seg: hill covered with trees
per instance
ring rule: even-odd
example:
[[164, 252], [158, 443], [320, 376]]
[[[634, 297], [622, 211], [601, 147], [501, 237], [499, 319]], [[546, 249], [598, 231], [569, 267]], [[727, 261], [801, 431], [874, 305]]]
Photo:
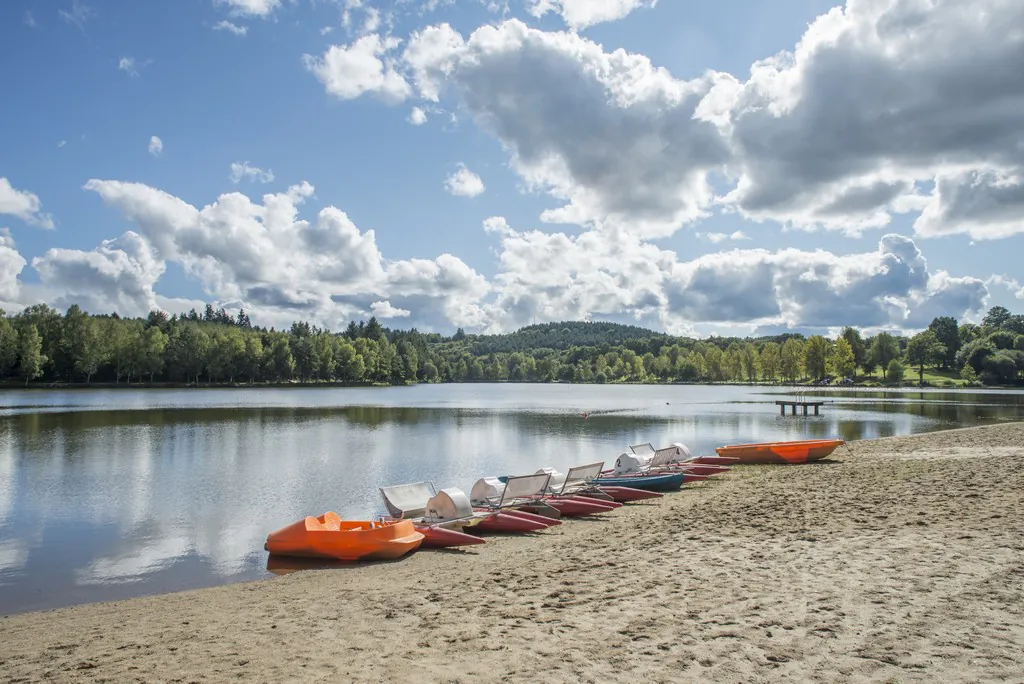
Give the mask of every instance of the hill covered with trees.
[[1024, 316], [994, 306], [980, 325], [962, 324], [950, 317], [936, 318], [927, 329], [909, 339], [882, 332], [869, 338], [850, 326], [835, 339], [795, 334], [756, 338], [713, 337], [702, 340], [672, 336], [639, 327], [600, 322], [567, 322], [532, 325], [505, 335], [472, 335], [460, 330], [450, 336], [384, 328], [376, 319], [352, 323], [340, 334], [297, 321], [286, 331], [255, 327], [243, 310], [233, 316], [208, 304], [202, 315], [194, 311], [179, 317], [157, 311], [137, 320], [111, 315], [90, 315], [74, 305], [64, 312], [39, 304], [10, 317], [0, 312], [0, 379], [8, 383], [223, 384], [289, 383], [394, 384], [426, 382], [554, 382], [597, 383], [632, 382], [822, 382], [837, 378], [893, 384], [913, 372], [918, 382], [948, 385], [975, 384], [1017, 384], [1024, 375]]

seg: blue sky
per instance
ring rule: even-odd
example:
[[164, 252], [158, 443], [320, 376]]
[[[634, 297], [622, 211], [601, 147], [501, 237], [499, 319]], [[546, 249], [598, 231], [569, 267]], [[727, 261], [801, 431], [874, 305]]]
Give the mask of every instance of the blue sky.
[[[0, 284], [0, 303], [8, 312], [39, 301], [138, 316], [154, 306], [177, 312], [206, 301], [252, 312], [254, 320], [273, 326], [307, 318], [332, 328], [377, 313], [388, 325], [436, 330], [508, 330], [532, 322], [586, 318], [635, 322], [683, 334], [738, 333], [764, 329], [832, 330], [845, 321], [871, 329], [915, 329], [937, 314], [971, 319], [996, 302], [1020, 310], [1020, 269], [1024, 101], [1021, 79], [991, 64], [1019, 63], [1021, 12], [1005, 2], [940, 1], [923, 16], [911, 2], [688, 3], [640, 0], [545, 0], [418, 2], [358, 0], [212, 0], [125, 2], [8, 0], [0, 6], [3, 106], [0, 113]], [[281, 211], [269, 219], [263, 195]]]

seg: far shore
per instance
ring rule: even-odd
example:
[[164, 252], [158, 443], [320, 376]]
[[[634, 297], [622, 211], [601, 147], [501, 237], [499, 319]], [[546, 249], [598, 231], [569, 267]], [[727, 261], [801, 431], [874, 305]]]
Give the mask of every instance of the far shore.
[[651, 503], [633, 504], [592, 520], [571, 521], [531, 537], [491, 538], [485, 546], [451, 552], [419, 551], [399, 562], [293, 573], [267, 580], [9, 617], [0, 620], [0, 671], [10, 681], [284, 681], [449, 682], [502, 681], [583, 682], [692, 681], [950, 682], [1021, 681], [1024, 663], [1024, 422], [849, 443], [817, 465], [744, 467]]
[[248, 389], [297, 388], [302, 389], [333, 388], [410, 387], [420, 385], [445, 385], [456, 384], [473, 385], [502, 384], [528, 385], [615, 386], [641, 386], [662, 387], [685, 386], [738, 386], [780, 390], [795, 389], [803, 391], [858, 390], [883, 391], [931, 390], [972, 392], [982, 390], [1024, 390], [1024, 385], [943, 385], [928, 383], [909, 382], [880, 384], [874, 381], [824, 385], [812, 382], [798, 383], [685, 382], [657, 383], [633, 382], [600, 383], [538, 382], [514, 382], [510, 381], [451, 383], [410, 383], [393, 385], [385, 383], [346, 383], [322, 381], [301, 382], [295, 381], [248, 383], [244, 382], [202, 382], [198, 383], [148, 382], [117, 383], [107, 382], [34, 382], [27, 385], [22, 381], [0, 381], [0, 390], [99, 390], [180, 389]]

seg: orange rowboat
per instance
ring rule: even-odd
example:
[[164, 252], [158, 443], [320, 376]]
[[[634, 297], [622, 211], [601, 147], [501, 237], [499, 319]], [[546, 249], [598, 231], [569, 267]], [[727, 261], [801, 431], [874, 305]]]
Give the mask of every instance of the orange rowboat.
[[425, 536], [416, 530], [411, 520], [385, 521], [365, 521], [343, 520], [334, 512], [328, 512], [318, 517], [310, 516], [269, 534], [264, 548], [272, 554], [309, 557], [332, 558], [342, 560], [382, 560], [398, 558], [418, 548]]
[[819, 460], [828, 456], [838, 447], [846, 443], [841, 439], [828, 439], [826, 440], [812, 440], [766, 443], [731, 445], [717, 448], [716, 451], [720, 456], [737, 458], [736, 464], [800, 464]]

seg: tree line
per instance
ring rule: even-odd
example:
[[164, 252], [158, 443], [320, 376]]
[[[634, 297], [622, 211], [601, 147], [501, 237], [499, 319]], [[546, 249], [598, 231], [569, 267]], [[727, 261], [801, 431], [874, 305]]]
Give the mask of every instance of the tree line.
[[690, 339], [612, 323], [573, 322], [534, 325], [506, 335], [467, 335], [461, 328], [452, 336], [388, 329], [375, 320], [352, 322], [339, 334], [300, 321], [281, 331], [254, 326], [243, 309], [233, 316], [208, 304], [204, 312], [173, 316], [155, 310], [145, 318], [122, 318], [116, 315], [90, 315], [75, 305], [63, 313], [40, 303], [10, 317], [0, 311], [0, 380], [30, 383], [163, 383], [192, 384], [323, 383], [387, 385], [426, 382], [545, 382], [602, 383], [629, 382], [825, 382], [834, 379], [873, 379], [880, 370], [882, 383], [899, 383], [910, 370], [924, 384], [926, 372], [937, 374], [943, 384], [1015, 384], [1024, 373], [1024, 317], [1001, 307], [991, 308], [980, 325], [960, 324], [954, 317], [936, 317], [927, 329], [909, 338], [882, 332], [870, 337], [849, 326], [835, 338], [794, 334], [755, 338]]

